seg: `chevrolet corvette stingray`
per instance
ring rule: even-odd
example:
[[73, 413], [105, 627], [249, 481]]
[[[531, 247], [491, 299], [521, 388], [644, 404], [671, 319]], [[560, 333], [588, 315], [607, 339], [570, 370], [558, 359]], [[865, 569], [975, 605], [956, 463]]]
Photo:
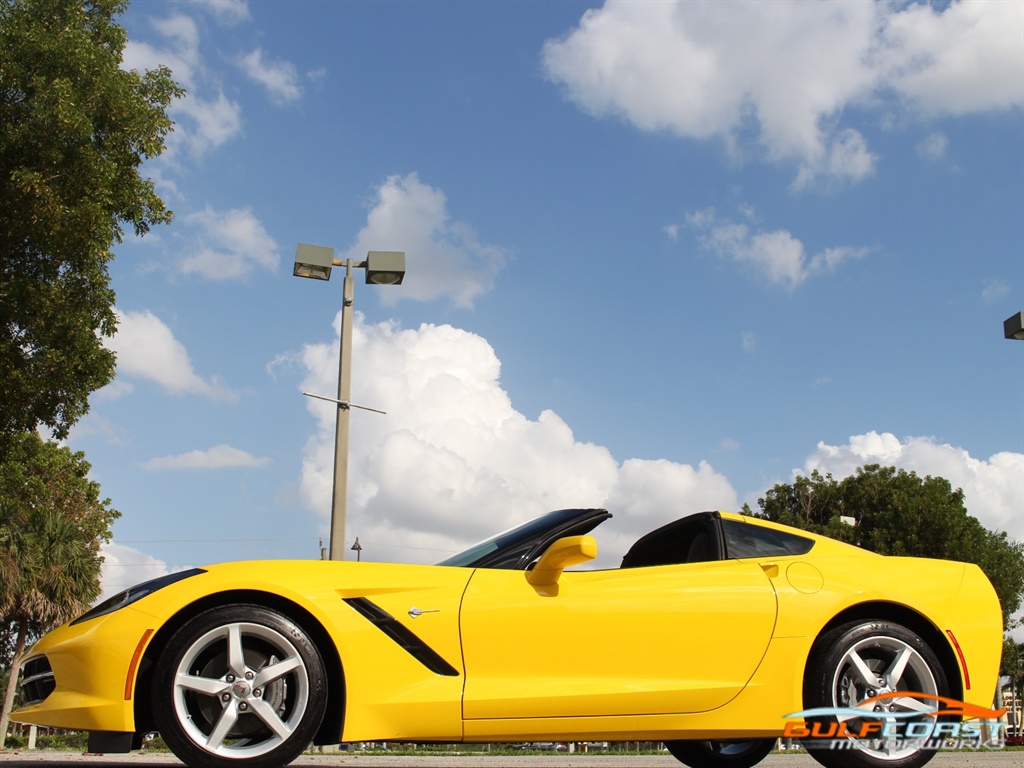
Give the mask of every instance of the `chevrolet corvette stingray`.
[[917, 716], [925, 719], [939, 696], [984, 708], [993, 701], [1002, 641], [1001, 609], [988, 579], [972, 564], [912, 558], [885, 557], [817, 535], [741, 515], [712, 511], [684, 517], [641, 537], [613, 570], [580, 569], [598, 553], [592, 530], [611, 515], [597, 508], [555, 511], [493, 537], [434, 566], [326, 561], [267, 561], [226, 563], [183, 571], [130, 588], [38, 640], [23, 663], [23, 706], [11, 716], [19, 722], [90, 731], [90, 751], [125, 752], [139, 745], [142, 735], [157, 729], [180, 760], [195, 768], [270, 768], [290, 762], [310, 745], [360, 741], [485, 742], [661, 740], [680, 761], [695, 768], [752, 767], [769, 752], [795, 712], [863, 711], [863, 718], [886, 721], [888, 738], [851, 740], [846, 749], [808, 743], [815, 758], [829, 768], [917, 768], [934, 754], [918, 740], [900, 737]]

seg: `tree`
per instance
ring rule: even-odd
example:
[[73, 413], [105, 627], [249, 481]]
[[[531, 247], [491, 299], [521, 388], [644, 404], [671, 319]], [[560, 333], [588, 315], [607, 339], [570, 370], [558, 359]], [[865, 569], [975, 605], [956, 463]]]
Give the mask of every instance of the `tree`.
[[[815, 471], [809, 477], [797, 477], [793, 484], [777, 484], [758, 500], [760, 511], [757, 516], [832, 537], [884, 555], [902, 555], [946, 559], [976, 563], [992, 582], [1002, 607], [1004, 627], [1012, 626], [1011, 617], [1020, 606], [1024, 587], [1024, 544], [1009, 540], [1005, 532], [989, 531], [965, 510], [963, 490], [953, 490], [948, 480], [940, 477], [919, 477], [916, 473], [890, 467], [867, 465], [841, 481]], [[754, 515], [747, 506], [745, 512]]]
[[64, 622], [83, 612], [100, 594], [101, 544], [110, 540], [110, 526], [120, 513], [110, 507], [110, 499], [100, 499], [100, 486], [87, 478], [90, 467], [84, 456], [29, 432], [9, 441], [8, 451], [0, 466], [0, 625], [14, 635], [8, 683], [0, 720], [0, 744], [2, 748], [17, 685], [17, 675], [28, 635]]
[[[1010, 697], [1010, 709], [1013, 714], [1011, 721], [1016, 727], [1014, 735], [1021, 736], [1020, 705], [1020, 696], [1021, 688], [1024, 683], [1024, 644], [1018, 643], [1010, 637], [1005, 637], [1000, 666], [1000, 676], [1009, 677]], [[997, 704], [1002, 705], [1003, 702], [997, 699]]]
[[153, 182], [138, 173], [143, 160], [161, 155], [173, 123], [165, 112], [172, 99], [183, 94], [165, 67], [143, 73], [120, 69], [127, 34], [113, 19], [127, 8], [127, 0], [0, 0], [0, 444], [12, 435], [45, 425], [60, 439], [88, 409], [88, 395], [113, 379], [115, 355], [103, 346], [102, 337], [114, 335], [116, 325], [108, 269], [113, 243], [121, 241], [125, 224], [141, 235], [154, 224], [169, 222], [172, 215], [155, 192]]

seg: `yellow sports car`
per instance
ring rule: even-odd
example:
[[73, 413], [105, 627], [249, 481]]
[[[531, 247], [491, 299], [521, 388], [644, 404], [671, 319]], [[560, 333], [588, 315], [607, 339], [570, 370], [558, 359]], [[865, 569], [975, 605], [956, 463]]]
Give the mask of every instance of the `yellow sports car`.
[[41, 639], [26, 656], [18, 721], [90, 731], [90, 751], [127, 751], [156, 729], [180, 759], [194, 768], [269, 768], [289, 763], [309, 745], [364, 741], [479, 742], [658, 740], [686, 765], [711, 768], [750, 766], [764, 758], [779, 736], [803, 737], [815, 757], [827, 767], [915, 768], [932, 757], [936, 741], [920, 738], [926, 726], [946, 738], [973, 732], [935, 704], [955, 700], [969, 716], [993, 702], [1002, 641], [1001, 611], [992, 587], [977, 566], [954, 562], [880, 556], [824, 537], [739, 515], [715, 511], [688, 516], [646, 535], [634, 544], [616, 570], [566, 570], [595, 558], [597, 546], [591, 530], [611, 515], [603, 509], [573, 509], [549, 513], [432, 566], [328, 561], [233, 562], [180, 572], [129, 589]]

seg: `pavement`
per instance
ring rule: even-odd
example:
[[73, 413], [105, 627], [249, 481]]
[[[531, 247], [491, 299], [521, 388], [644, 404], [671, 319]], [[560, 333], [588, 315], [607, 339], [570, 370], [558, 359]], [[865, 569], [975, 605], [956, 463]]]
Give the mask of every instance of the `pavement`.
[[[290, 765], [299, 768], [681, 768], [681, 764], [669, 755], [598, 755], [568, 754], [545, 756], [434, 755], [428, 756], [393, 756], [373, 754], [334, 753], [321, 755], [311, 754], [302, 755]], [[182, 765], [171, 753], [97, 754], [43, 750], [19, 751], [0, 751], [0, 768], [123, 768], [127, 765], [142, 766]], [[1024, 751], [972, 751], [939, 752], [927, 766], [933, 768], [1018, 768], [1024, 763]], [[808, 754], [801, 752], [792, 754], [771, 754], [757, 768], [811, 768], [819, 765]]]

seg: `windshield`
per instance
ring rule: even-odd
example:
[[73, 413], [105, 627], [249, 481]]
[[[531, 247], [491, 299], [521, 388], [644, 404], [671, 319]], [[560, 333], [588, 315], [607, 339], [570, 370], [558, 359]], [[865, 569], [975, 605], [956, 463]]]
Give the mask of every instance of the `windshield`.
[[551, 512], [504, 531], [438, 563], [443, 566], [509, 568], [526, 567], [533, 556], [537, 555], [556, 538], [566, 535], [577, 535], [588, 532], [612, 515], [604, 510], [592, 510], [568, 509]]

